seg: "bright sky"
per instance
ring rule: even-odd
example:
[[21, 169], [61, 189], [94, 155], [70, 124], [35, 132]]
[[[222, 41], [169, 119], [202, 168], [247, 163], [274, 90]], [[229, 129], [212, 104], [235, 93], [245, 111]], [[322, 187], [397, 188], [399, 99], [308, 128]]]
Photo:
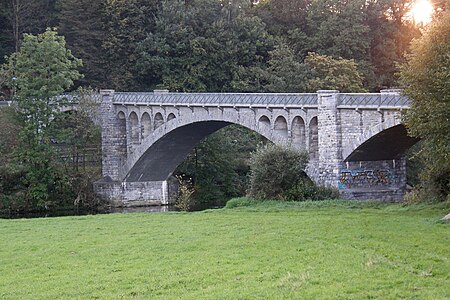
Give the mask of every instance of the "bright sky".
[[432, 18], [433, 8], [432, 4], [427, 0], [416, 0], [415, 4], [414, 4], [410, 14], [416, 23], [420, 23], [424, 25], [430, 22]]

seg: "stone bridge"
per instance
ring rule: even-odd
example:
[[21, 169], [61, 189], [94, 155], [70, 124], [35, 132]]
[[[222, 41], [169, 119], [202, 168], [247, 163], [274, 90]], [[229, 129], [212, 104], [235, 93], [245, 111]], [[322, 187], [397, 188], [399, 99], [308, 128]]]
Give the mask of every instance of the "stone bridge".
[[344, 198], [400, 200], [406, 189], [406, 164], [402, 154], [418, 140], [407, 136], [405, 127], [401, 123], [402, 110], [409, 108], [408, 99], [395, 90], [387, 90], [374, 94], [340, 93], [336, 91], [320, 91], [310, 94], [283, 93], [279, 94], [219, 93], [172, 93], [162, 90], [151, 93], [120, 93], [104, 89], [101, 93], [100, 115], [102, 123], [103, 179], [95, 183], [95, 191], [119, 205], [128, 206], [155, 204], [167, 204], [173, 201], [177, 188], [171, 177], [176, 168], [199, 142], [212, 133], [231, 124], [237, 124], [248, 128], [262, 135], [272, 142], [307, 150], [310, 156], [307, 174], [318, 184], [339, 188]]

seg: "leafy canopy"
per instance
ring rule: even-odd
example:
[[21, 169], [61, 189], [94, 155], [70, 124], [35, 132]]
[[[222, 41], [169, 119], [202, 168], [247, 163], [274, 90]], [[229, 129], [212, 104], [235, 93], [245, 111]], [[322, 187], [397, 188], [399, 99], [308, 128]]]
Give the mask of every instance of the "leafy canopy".
[[400, 77], [405, 91], [412, 101], [411, 108], [407, 113], [405, 121], [410, 133], [414, 136], [421, 138], [423, 147], [422, 156], [425, 161], [426, 168], [422, 174], [423, 186], [432, 189], [434, 195], [440, 197], [448, 195], [450, 188], [450, 124], [449, 120], [450, 112], [450, 19], [449, 13], [445, 13], [429, 24], [422, 37], [413, 41], [411, 49], [411, 54], [407, 56], [407, 63], [401, 67]]
[[57, 32], [49, 30], [36, 36], [32, 35], [25, 35], [20, 51], [11, 55], [5, 67], [8, 73], [16, 79], [14, 83], [17, 91], [15, 98], [18, 104], [18, 111], [23, 127], [19, 135], [20, 146], [16, 151], [15, 173], [20, 175], [17, 186], [22, 186], [22, 192], [18, 197], [24, 202], [23, 207], [47, 207], [52, 203], [62, 201], [69, 188], [69, 183], [66, 175], [56, 162], [54, 149], [51, 144], [50, 123], [61, 114], [60, 109], [65, 103], [64, 99], [59, 96], [72, 86], [74, 81], [82, 77], [77, 68], [81, 66], [81, 60], [74, 57], [66, 47], [64, 37], [58, 36]]

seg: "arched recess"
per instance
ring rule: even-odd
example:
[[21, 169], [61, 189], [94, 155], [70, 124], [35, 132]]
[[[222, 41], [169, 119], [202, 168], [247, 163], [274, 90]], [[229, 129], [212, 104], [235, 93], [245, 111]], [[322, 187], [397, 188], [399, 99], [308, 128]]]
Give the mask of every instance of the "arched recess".
[[140, 132], [139, 127], [139, 123], [137, 114], [135, 112], [131, 112], [129, 116], [130, 132], [130, 140], [131, 144], [139, 144], [139, 134]]
[[280, 116], [276, 118], [274, 125], [274, 131], [278, 134], [284, 137], [287, 137], [288, 135], [288, 130], [287, 123], [286, 119], [282, 116]]
[[176, 119], [176, 118], [175, 114], [171, 113], [170, 113], [167, 118], [167, 121], [172, 121], [170, 120]]
[[270, 128], [270, 119], [266, 116], [264, 115], [260, 117], [258, 121], [258, 125], [261, 129], [261, 126], [265, 126]]
[[306, 148], [305, 133], [305, 124], [304, 119], [299, 116], [297, 116], [293, 119], [291, 132], [292, 138], [292, 145], [297, 148]]
[[118, 118], [118, 145], [119, 157], [123, 159], [127, 156], [127, 146], [126, 125], [126, 117], [124, 112], [120, 111], [117, 116]]
[[403, 124], [400, 124], [384, 130], [376, 134], [364, 142], [360, 145], [343, 160], [348, 161], [369, 161], [392, 160], [399, 158], [407, 150], [420, 140], [409, 136], [408, 137], [407, 130]]
[[159, 112], [155, 114], [154, 121], [154, 129], [156, 129], [162, 125], [164, 124], [164, 119], [161, 113], [160, 114]]
[[309, 126], [309, 151], [310, 159], [318, 159], [319, 146], [318, 143], [318, 119], [317, 117], [313, 117], [310, 121]]
[[151, 132], [151, 120], [150, 115], [146, 112], [144, 112], [141, 118], [142, 137], [143, 139], [147, 137]]

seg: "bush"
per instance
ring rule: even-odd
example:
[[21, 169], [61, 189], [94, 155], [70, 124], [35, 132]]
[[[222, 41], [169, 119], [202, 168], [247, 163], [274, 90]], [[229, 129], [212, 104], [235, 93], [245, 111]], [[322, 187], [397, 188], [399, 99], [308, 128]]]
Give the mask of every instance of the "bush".
[[245, 197], [242, 197], [238, 198], [234, 198], [229, 200], [226, 204], [225, 208], [230, 209], [240, 207], [246, 207], [255, 205], [258, 202], [254, 199]]
[[287, 191], [283, 193], [283, 199], [291, 201], [302, 201], [313, 200], [311, 201], [334, 199], [339, 199], [339, 193], [338, 189], [334, 188], [326, 187], [322, 186], [318, 186], [310, 181], [304, 180], [298, 183]]
[[[79, 210], [86, 211], [93, 213], [107, 211], [111, 205], [110, 201], [95, 194], [93, 187], [93, 183], [100, 178], [99, 169], [97, 168], [88, 168], [90, 169], [81, 170], [77, 172], [70, 173], [71, 194], [73, 195], [70, 199], [76, 198], [73, 202], [74, 207]], [[72, 203], [68, 203], [69, 208]]]
[[258, 148], [256, 152], [252, 153], [250, 160], [250, 184], [249, 195], [257, 199], [284, 199], [284, 193], [307, 178], [304, 170], [308, 162], [309, 155], [304, 151], [301, 151], [291, 148], [274, 145], [268, 145]]
[[180, 176], [176, 176], [179, 182], [179, 193], [175, 204], [176, 205], [174, 206], [183, 211], [191, 211], [196, 207], [197, 203], [197, 201], [195, 195], [194, 196], [195, 190], [193, 186], [192, 187], [192, 182], [189, 180], [183, 180]]

